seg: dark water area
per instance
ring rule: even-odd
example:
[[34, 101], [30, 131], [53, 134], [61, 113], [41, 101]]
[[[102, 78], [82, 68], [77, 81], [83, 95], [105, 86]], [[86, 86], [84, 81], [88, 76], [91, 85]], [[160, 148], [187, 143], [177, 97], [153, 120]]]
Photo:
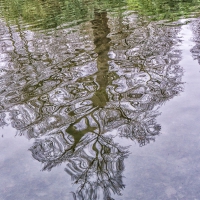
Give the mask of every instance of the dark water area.
[[117, 0], [109, 1], [23, 0], [14, 0], [6, 1], [0, 0], [0, 138], [0, 200], [130, 200], [200, 200], [200, 123], [200, 92], [199, 88], [200, 80], [200, 26], [199, 1], [162, 1], [133, 0], [121, 1]]

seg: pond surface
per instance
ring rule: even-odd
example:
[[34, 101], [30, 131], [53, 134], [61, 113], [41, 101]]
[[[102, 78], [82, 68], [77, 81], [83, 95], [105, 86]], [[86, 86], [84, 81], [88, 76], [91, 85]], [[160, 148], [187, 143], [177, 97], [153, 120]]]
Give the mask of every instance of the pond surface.
[[199, 12], [200, 3], [196, 0], [185, 1], [133, 0], [122, 1], [116, 0], [89, 1], [43, 0], [12, 0], [8, 1], [0, 0], [0, 151], [0, 200], [9, 200], [120, 200], [200, 200], [200, 106], [199, 102], [200, 98], [200, 23]]

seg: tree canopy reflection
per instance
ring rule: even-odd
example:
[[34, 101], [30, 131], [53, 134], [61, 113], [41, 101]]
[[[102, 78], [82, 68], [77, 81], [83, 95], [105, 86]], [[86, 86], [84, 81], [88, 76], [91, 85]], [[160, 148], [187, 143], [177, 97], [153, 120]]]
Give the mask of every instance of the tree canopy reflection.
[[13, 127], [17, 129], [18, 134], [36, 140], [30, 150], [34, 158], [43, 164], [43, 170], [50, 170], [54, 167], [66, 162], [65, 170], [79, 187], [74, 194], [74, 199], [98, 199], [101, 195], [102, 199], [112, 199], [112, 193], [120, 194], [124, 186], [122, 179], [122, 175], [124, 168], [124, 160], [129, 154], [128, 147], [119, 144], [114, 141], [115, 135], [137, 141], [141, 147], [154, 140], [156, 135], [160, 134], [161, 127], [156, 121], [156, 117], [160, 114], [158, 110], [161, 105], [175, 96], [183, 89], [181, 80], [183, 73], [182, 69], [178, 64], [181, 58], [181, 53], [176, 47], [178, 40], [177, 35], [179, 27], [162, 26], [154, 22], [149, 23], [141, 20], [134, 13], [123, 18], [112, 17], [106, 12], [100, 12], [96, 10], [94, 14], [94, 19], [73, 28], [60, 30], [48, 35], [23, 31], [19, 28], [17, 33], [13, 27], [2, 24], [1, 30], [4, 30], [5, 41], [1, 41], [1, 58], [3, 66], [1, 66], [0, 115], [1, 127], [10, 121]]
[[141, 14], [145, 16], [150, 16], [151, 20], [156, 20], [156, 21], [160, 20], [164, 20], [175, 21], [181, 18], [192, 17], [190, 16], [195, 15], [199, 16], [199, 12], [197, 11], [200, 5], [198, 0], [180, 0], [176, 1], [172, 0], [145, 0], [127, 0], [127, 4], [129, 8], [129, 9], [136, 10]]
[[9, 0], [11, 1], [0, 0], [1, 7], [0, 8], [0, 12], [6, 21], [10, 21], [13, 24], [18, 24], [18, 21], [23, 21], [26, 28], [43, 30], [46, 29], [55, 28], [59, 26], [72, 26], [80, 23], [87, 20], [91, 20], [94, 16], [94, 9], [102, 9], [113, 10], [115, 9], [120, 10], [125, 4], [125, 2], [120, 0], [104, 0], [98, 1], [72, 0]]
[[[18, 25], [22, 20], [25, 29], [41, 30], [53, 28], [60, 28], [73, 26], [87, 20], [91, 20], [94, 16], [94, 10], [96, 9], [100, 10], [115, 11], [122, 14], [126, 8], [128, 10], [133, 10], [143, 16], [148, 17], [145, 19], [156, 20], [154, 21], [162, 20], [166, 20], [175, 21], [183, 17], [190, 17], [193, 15], [199, 16], [198, 10], [200, 5], [198, 0], [181, 0], [177, 1], [171, 0], [125, 0], [99, 0], [101, 1], [94, 0], [92, 1], [78, 0], [23, 0], [0, 0], [0, 12], [3, 19], [9, 23]], [[113, 12], [114, 16], [117, 14]]]

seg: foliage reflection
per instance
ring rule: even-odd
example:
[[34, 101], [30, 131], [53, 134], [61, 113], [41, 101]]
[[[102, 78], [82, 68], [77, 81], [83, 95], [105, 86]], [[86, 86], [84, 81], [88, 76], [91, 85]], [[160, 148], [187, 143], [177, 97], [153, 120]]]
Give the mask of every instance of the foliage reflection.
[[146, 21], [148, 19], [157, 21], [160, 20], [164, 20], [175, 21], [183, 17], [199, 16], [198, 10], [200, 5], [198, 0], [180, 0], [176, 1], [172, 0], [124, 0], [101, 0], [99, 1], [95, 0], [91, 1], [79, 0], [21, 0], [0, 0], [0, 12], [2, 17], [6, 21], [16, 25], [23, 20], [24, 29], [42, 30], [54, 28], [62, 29], [64, 27], [69, 27], [94, 18], [94, 10], [118, 11], [113, 13], [114, 16], [118, 13], [122, 14], [126, 10], [132, 10], [139, 13], [141, 15], [146, 17]]
[[181, 53], [177, 48], [179, 27], [162, 26], [154, 22], [149, 23], [141, 20], [133, 13], [123, 17], [112, 16], [110, 13], [94, 10], [94, 19], [73, 28], [58, 30], [50, 34], [42, 34], [20, 30], [20, 23], [17, 28], [2, 23], [0, 28], [5, 40], [1, 41], [1, 73], [0, 80], [2, 86], [0, 90], [0, 122], [2, 127], [11, 121], [12, 126], [17, 129], [19, 135], [24, 135], [35, 140], [34, 144], [30, 149], [33, 157], [44, 165], [43, 170], [49, 170], [66, 161], [66, 171], [79, 186], [74, 194], [74, 199], [100, 199], [112, 199], [112, 193], [119, 194], [124, 187], [122, 180], [122, 175], [124, 168], [124, 160], [129, 154], [128, 148], [115, 142], [114, 137], [118, 135], [138, 142], [140, 146], [155, 140], [155, 136], [160, 133], [161, 127], [156, 121], [156, 117], [160, 114], [158, 110], [161, 105], [175, 96], [183, 89], [181, 80], [183, 73], [182, 69], [178, 64], [181, 58]]

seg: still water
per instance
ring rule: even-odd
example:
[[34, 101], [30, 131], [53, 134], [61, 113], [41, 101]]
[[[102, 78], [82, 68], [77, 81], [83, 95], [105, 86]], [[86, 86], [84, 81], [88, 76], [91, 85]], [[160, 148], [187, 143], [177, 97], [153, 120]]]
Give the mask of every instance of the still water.
[[0, 0], [0, 153], [0, 200], [141, 200], [200, 200], [200, 101], [200, 16], [199, 12], [200, 3], [196, 0], [185, 1], [133, 0], [122, 1], [116, 0], [89, 1], [45, 0], [12, 0], [8, 1]]

